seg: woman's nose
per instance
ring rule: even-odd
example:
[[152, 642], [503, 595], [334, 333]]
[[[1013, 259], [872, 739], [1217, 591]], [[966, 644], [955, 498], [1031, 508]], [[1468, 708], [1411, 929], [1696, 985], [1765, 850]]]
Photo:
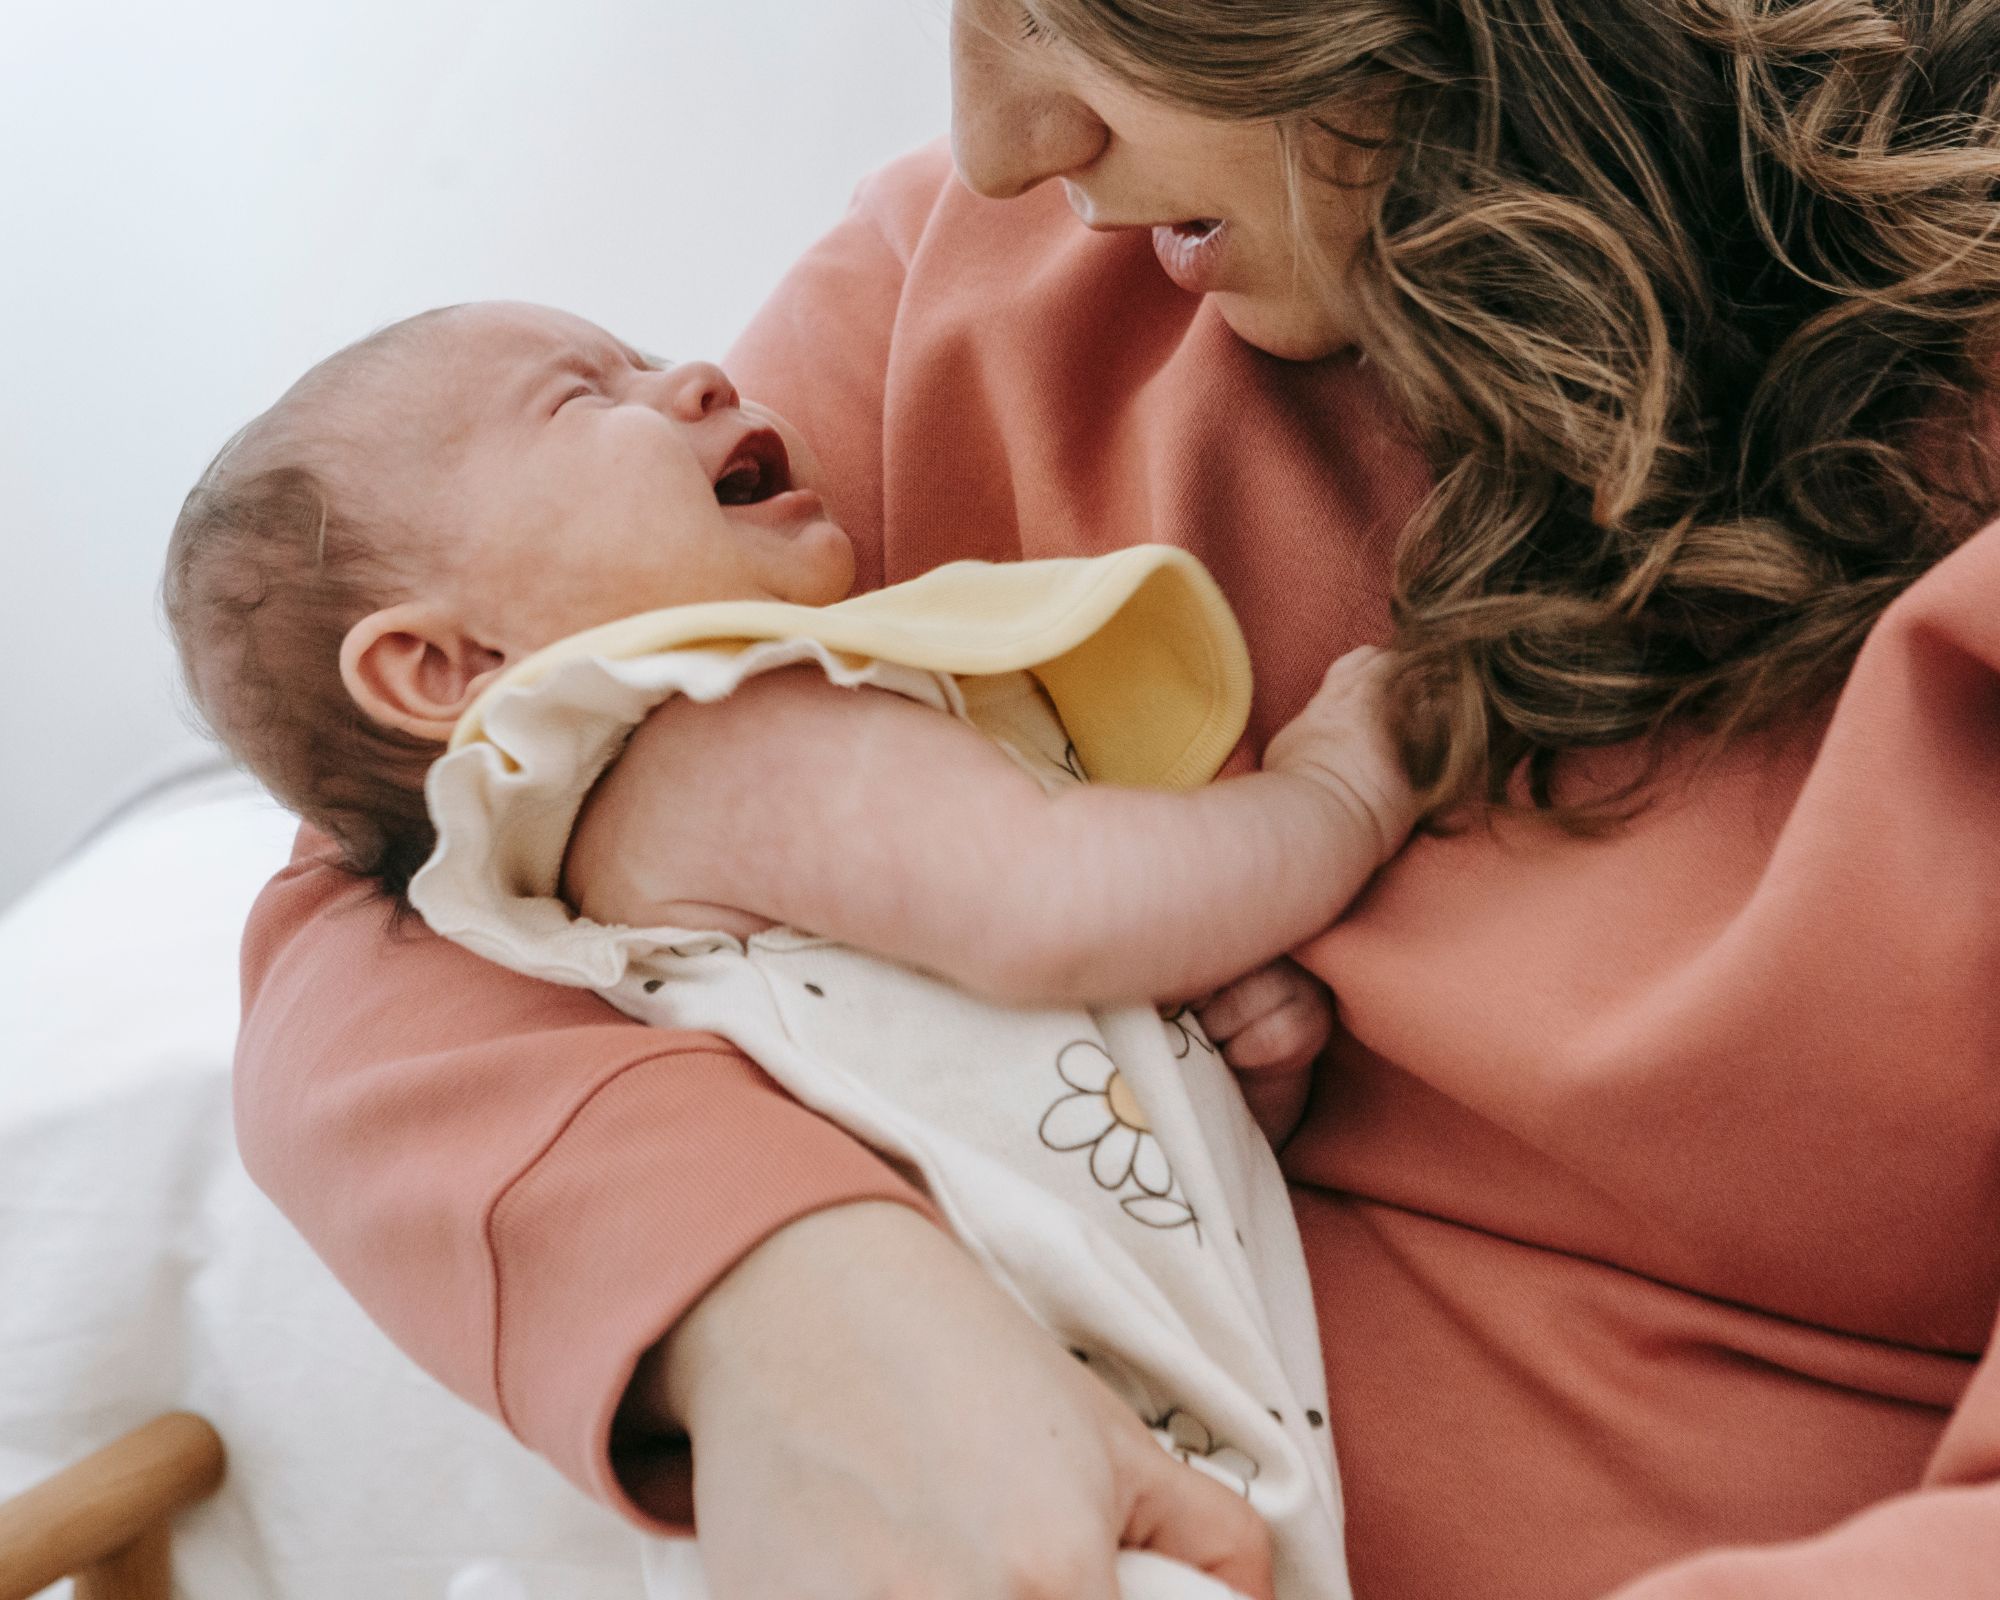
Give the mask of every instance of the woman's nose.
[[951, 51], [953, 156], [960, 176], [973, 191], [993, 199], [1014, 198], [1046, 180], [1087, 167], [1105, 147], [1110, 131], [1087, 102], [1067, 90], [1059, 63], [1026, 55], [1021, 45], [1008, 37], [1004, 19], [994, 15], [996, 7], [973, 0], [961, 0], [953, 7]]
[[738, 392], [722, 369], [712, 363], [700, 361], [678, 363], [665, 376], [667, 403], [675, 415], [688, 422], [699, 421], [715, 411], [737, 407], [740, 403]]

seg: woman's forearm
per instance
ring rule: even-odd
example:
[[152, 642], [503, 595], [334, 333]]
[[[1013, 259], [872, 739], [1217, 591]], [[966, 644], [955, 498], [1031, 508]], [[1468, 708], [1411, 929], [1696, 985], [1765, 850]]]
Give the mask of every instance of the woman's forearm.
[[646, 1363], [623, 1420], [636, 1428], [683, 1421], [700, 1467], [694, 1484], [704, 1570], [715, 1593], [756, 1596], [799, 1593], [960, 1595], [1018, 1592], [1012, 1581], [1030, 1561], [1052, 1594], [1100, 1594], [1115, 1551], [1140, 1547], [1196, 1567], [1251, 1600], [1272, 1600], [1270, 1531], [1242, 1497], [1158, 1449], [1144, 1423], [944, 1232], [900, 1206], [859, 1203], [816, 1212], [773, 1234], [709, 1291]]

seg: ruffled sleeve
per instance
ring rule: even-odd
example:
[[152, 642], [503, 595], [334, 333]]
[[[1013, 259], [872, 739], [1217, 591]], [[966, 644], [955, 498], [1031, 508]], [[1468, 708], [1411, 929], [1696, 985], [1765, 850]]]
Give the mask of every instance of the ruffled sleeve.
[[678, 693], [701, 702], [717, 702], [760, 673], [803, 663], [817, 664], [837, 686], [885, 688], [962, 717], [966, 708], [950, 676], [832, 650], [813, 638], [790, 638], [749, 644], [682, 648], [617, 659], [594, 655], [569, 660], [545, 676], [504, 688], [483, 704], [479, 735], [437, 761], [425, 789], [439, 843], [411, 885], [410, 900], [434, 930], [491, 961], [549, 982], [605, 990], [621, 981], [633, 950], [697, 929], [609, 927], [574, 914], [558, 895], [563, 858], [580, 809], [597, 779], [619, 754], [632, 731], [653, 709]]

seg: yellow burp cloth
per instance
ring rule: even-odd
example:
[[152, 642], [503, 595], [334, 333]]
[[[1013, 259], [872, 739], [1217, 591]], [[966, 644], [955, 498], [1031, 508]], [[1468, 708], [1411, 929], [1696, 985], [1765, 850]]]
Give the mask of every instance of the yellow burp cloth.
[[485, 713], [497, 695], [538, 682], [569, 661], [591, 657], [621, 660], [696, 644], [711, 649], [793, 637], [814, 638], [835, 651], [963, 677], [1028, 670], [1048, 693], [1091, 780], [1132, 787], [1191, 789], [1211, 779], [1241, 738], [1250, 706], [1251, 672], [1247, 647], [1226, 599], [1198, 560], [1176, 547], [1142, 544], [1099, 557], [996, 563], [965, 561], [821, 608], [770, 601], [713, 602], [642, 613], [569, 637], [524, 659], [489, 687], [459, 721], [450, 745], [454, 751], [485, 737]]

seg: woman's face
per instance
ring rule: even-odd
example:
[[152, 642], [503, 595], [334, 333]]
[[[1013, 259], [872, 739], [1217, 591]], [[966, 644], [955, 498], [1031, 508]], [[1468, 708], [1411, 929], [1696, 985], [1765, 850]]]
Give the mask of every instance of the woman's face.
[[1141, 94], [1059, 39], [1032, 26], [1016, 0], [954, 0], [952, 36], [954, 156], [961, 176], [971, 189], [990, 198], [1012, 198], [1051, 178], [1062, 180], [1071, 208], [1092, 229], [1147, 228], [1167, 274], [1189, 291], [1208, 295], [1232, 330], [1252, 345], [1285, 359], [1314, 360], [1353, 342], [1353, 323], [1337, 278], [1367, 230], [1373, 192], [1313, 181], [1305, 185], [1306, 227], [1337, 280], [1330, 288], [1296, 263], [1298, 238], [1287, 214], [1285, 178], [1275, 126], [1218, 121]]

